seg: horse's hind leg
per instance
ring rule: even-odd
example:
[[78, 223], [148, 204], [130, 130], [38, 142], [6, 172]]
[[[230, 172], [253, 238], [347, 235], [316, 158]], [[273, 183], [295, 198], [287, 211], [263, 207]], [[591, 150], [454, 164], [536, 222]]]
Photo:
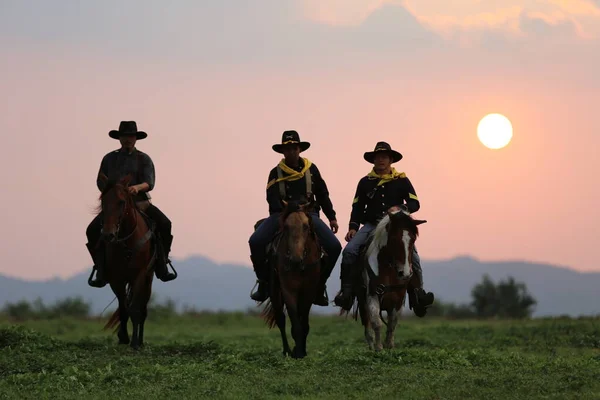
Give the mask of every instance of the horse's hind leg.
[[395, 307], [391, 307], [393, 308], [387, 310], [388, 316], [388, 322], [386, 334], [386, 339], [384, 345], [385, 348], [390, 349], [394, 348], [394, 334], [395, 330], [398, 320], [398, 312]]
[[381, 335], [381, 331], [382, 321], [379, 314], [380, 312], [380, 306], [378, 296], [367, 296], [367, 303], [368, 311], [370, 318], [370, 322], [375, 334], [375, 341], [374, 350], [378, 351], [382, 350]]
[[358, 309], [361, 321], [364, 328], [364, 334], [365, 340], [370, 350], [374, 350], [374, 340], [373, 331], [371, 327], [370, 318], [368, 312], [368, 308], [365, 303], [364, 294], [361, 294], [358, 298]]
[[144, 328], [148, 310], [147, 307], [149, 301], [150, 301], [152, 286], [151, 288], [152, 282], [152, 276], [150, 275], [146, 282], [146, 288], [145, 297], [142, 301], [141, 308], [141, 316], [139, 332], [139, 343], [140, 347], [144, 347]]

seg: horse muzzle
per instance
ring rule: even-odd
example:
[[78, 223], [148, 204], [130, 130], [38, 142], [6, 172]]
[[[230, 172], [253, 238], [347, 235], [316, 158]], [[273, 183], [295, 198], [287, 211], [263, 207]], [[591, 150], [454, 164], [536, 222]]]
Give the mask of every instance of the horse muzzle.
[[117, 230], [113, 232], [106, 232], [103, 230], [102, 229], [101, 233], [104, 240], [108, 243], [112, 243], [116, 242], [118, 235], [118, 230]]

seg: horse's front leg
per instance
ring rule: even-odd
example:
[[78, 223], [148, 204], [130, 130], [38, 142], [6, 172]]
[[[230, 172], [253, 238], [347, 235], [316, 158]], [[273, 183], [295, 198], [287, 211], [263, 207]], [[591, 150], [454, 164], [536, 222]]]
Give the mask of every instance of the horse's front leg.
[[374, 350], [378, 351], [382, 350], [381, 335], [381, 331], [382, 321], [380, 317], [380, 306], [379, 299], [377, 295], [369, 295], [367, 298], [367, 306], [369, 311], [370, 321], [372, 327], [375, 335], [375, 339]]
[[117, 335], [119, 340], [119, 344], [129, 344], [130, 340], [127, 327], [129, 318], [127, 303], [126, 289], [124, 284], [122, 285], [115, 285], [111, 284], [111, 288], [117, 297], [118, 301], [119, 316], [120, 322], [119, 329]]
[[388, 318], [388, 322], [386, 334], [386, 339], [384, 345], [385, 348], [390, 349], [394, 348], [394, 334], [395, 330], [398, 320], [398, 312], [395, 307], [391, 307], [393, 308], [387, 310]]
[[300, 318], [298, 307], [296, 300], [296, 293], [291, 293], [284, 287], [282, 287], [282, 297], [287, 309], [291, 324], [291, 331], [295, 344], [292, 354], [292, 358], [300, 358], [304, 357], [301, 350], [301, 344], [304, 336], [302, 322]]
[[286, 318], [285, 314], [283, 310], [283, 303], [282, 294], [276, 277], [273, 277], [272, 281], [273, 283], [270, 298], [271, 296], [271, 306], [273, 309], [274, 314], [276, 323], [280, 331], [283, 348], [283, 356], [291, 356], [292, 352], [290, 348], [286, 332]]
[[306, 357], [307, 355], [307, 339], [310, 329], [309, 319], [312, 302], [310, 299], [314, 298], [314, 296], [308, 297], [302, 300], [302, 305], [299, 306], [299, 318], [302, 329], [302, 337], [300, 343], [300, 347], [298, 351], [299, 358]]
[[358, 299], [358, 310], [361, 321], [364, 328], [364, 334], [365, 340], [370, 350], [374, 350], [374, 339], [371, 326], [369, 311], [366, 302], [366, 290], [361, 290], [357, 297]]

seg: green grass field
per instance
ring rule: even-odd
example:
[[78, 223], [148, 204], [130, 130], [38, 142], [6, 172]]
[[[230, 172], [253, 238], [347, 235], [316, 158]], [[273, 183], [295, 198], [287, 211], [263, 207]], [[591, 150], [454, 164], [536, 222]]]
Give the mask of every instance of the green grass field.
[[0, 398], [74, 398], [141, 398], [145, 399], [248, 398], [254, 399], [319, 398], [335, 399], [358, 398], [455, 399], [600, 399], [600, 319], [556, 319], [521, 321], [448, 321], [432, 319], [401, 319], [396, 334], [396, 348], [376, 353], [369, 351], [364, 341], [362, 328], [358, 322], [342, 317], [313, 317], [308, 342], [308, 357], [300, 361], [283, 357], [278, 329], [268, 330], [260, 317], [240, 314], [204, 314], [147, 321], [146, 347], [138, 352], [117, 343], [116, 335], [101, 330], [105, 320], [46, 320], [21, 322], [17, 325], [5, 320], [0, 322]]

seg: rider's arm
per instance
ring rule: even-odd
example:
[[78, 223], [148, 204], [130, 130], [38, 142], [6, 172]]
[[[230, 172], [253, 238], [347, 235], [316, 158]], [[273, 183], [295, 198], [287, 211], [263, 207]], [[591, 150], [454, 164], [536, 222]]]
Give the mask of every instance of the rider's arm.
[[280, 197], [278, 184], [272, 184], [277, 178], [277, 172], [276, 168], [273, 168], [270, 173], [268, 178], [268, 182], [266, 192], [266, 199], [269, 206], [269, 215], [275, 212], [279, 212], [282, 210], [281, 197]]
[[407, 178], [402, 178], [405, 180], [405, 184], [407, 193], [405, 201], [406, 201], [406, 206], [411, 214], [418, 211], [420, 208], [420, 203], [415, 190], [410, 180], [406, 177]]
[[313, 183], [315, 191], [314, 195], [318, 203], [321, 207], [325, 215], [328, 219], [330, 221], [336, 220], [336, 213], [333, 207], [332, 203], [327, 186], [320, 172], [314, 163], [311, 167], [312, 171], [311, 172], [314, 178]]
[[349, 226], [349, 230], [354, 230], [358, 231], [361, 222], [363, 218], [366, 201], [366, 192], [365, 194], [363, 179], [361, 179], [358, 184], [356, 190], [352, 205], [352, 208]]
[[143, 162], [143, 166], [141, 178], [141, 182], [135, 186], [137, 187], [139, 192], [145, 192], [153, 190], [155, 183], [155, 168], [152, 159], [146, 154], [144, 154]]

